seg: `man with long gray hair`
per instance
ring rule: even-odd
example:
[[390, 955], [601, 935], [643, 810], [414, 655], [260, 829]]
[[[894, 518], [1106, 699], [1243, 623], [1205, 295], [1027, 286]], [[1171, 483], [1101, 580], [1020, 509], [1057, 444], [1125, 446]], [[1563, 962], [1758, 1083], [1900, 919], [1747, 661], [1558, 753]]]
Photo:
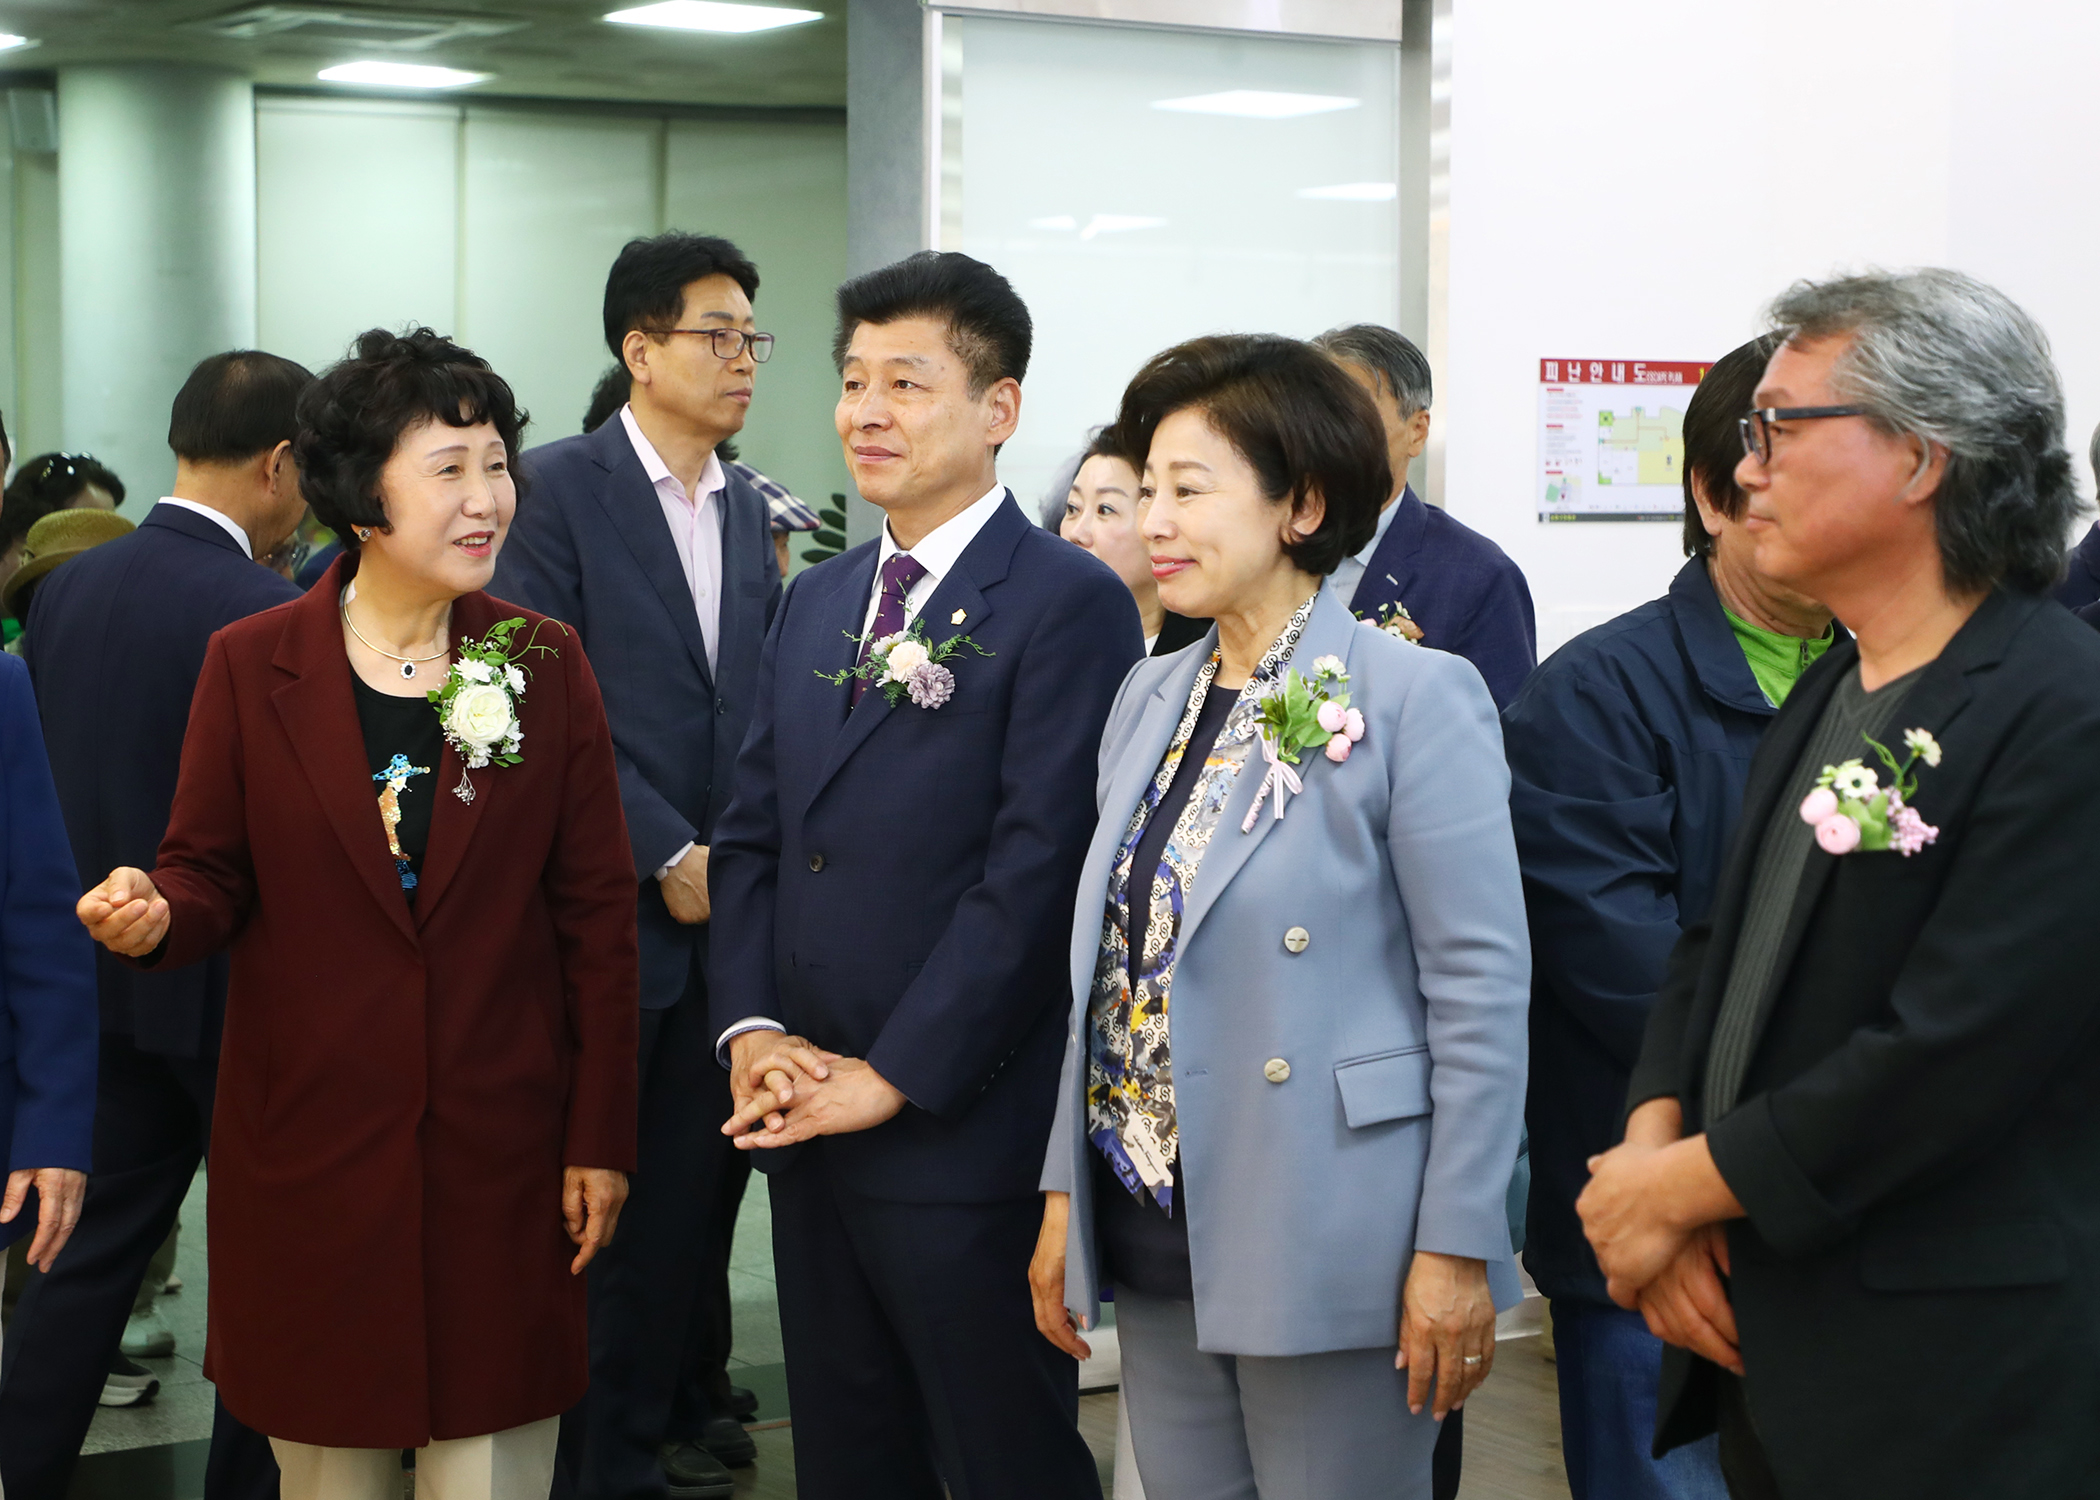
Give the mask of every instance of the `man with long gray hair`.
[[2100, 1295], [2082, 1271], [2100, 1257], [2100, 1032], [2091, 987], [2100, 966], [2100, 803], [2088, 785], [2100, 755], [2100, 638], [2048, 599], [2076, 509], [2059, 382], [2039, 327], [2002, 294], [1957, 272], [1928, 270], [1797, 284], [1772, 310], [1783, 335], [1742, 423], [1746, 454], [1737, 471], [1759, 572], [1828, 608], [1852, 631], [1803, 676], [1765, 735], [1749, 771], [1739, 828], [1708, 921], [1687, 931], [1655, 1007], [1631, 1088], [1625, 1143], [1597, 1158], [1579, 1208], [1612, 1295], [1676, 1348], [1664, 1370], [1656, 1442], [1664, 1450], [1718, 1427], [1723, 1471], [1734, 1496], [1841, 1494], [1856, 1499], [2085, 1493], [2100, 1462], [2100, 1367], [2091, 1343]]
[[1356, 615], [1429, 646], [1468, 658], [1480, 672], [1499, 709], [1506, 709], [1537, 660], [1533, 603], [1521, 570], [1494, 542], [1420, 499], [1407, 483], [1408, 465], [1425, 450], [1431, 422], [1432, 380], [1428, 361], [1410, 339], [1376, 324], [1359, 324], [1330, 330], [1314, 341], [1364, 387], [1381, 417], [1395, 486], [1369, 543], [1338, 566], [1331, 585]]

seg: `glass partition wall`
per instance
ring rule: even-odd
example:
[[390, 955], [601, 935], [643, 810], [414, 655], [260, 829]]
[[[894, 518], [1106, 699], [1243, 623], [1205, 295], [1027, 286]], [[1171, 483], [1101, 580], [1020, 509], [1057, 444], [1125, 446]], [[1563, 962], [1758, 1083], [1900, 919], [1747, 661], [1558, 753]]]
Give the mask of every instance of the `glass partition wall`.
[[1366, 321], [1400, 327], [1400, 48], [1391, 42], [1322, 40], [948, 13], [938, 19], [939, 100], [928, 205], [930, 238], [989, 262], [1008, 276], [1030, 306], [1037, 331], [1020, 432], [1001, 454], [1001, 473], [1029, 511], [1095, 426], [1112, 419], [1123, 386], [1146, 358], [1172, 343], [1208, 332], [1257, 331], [1309, 336], [1337, 324]]

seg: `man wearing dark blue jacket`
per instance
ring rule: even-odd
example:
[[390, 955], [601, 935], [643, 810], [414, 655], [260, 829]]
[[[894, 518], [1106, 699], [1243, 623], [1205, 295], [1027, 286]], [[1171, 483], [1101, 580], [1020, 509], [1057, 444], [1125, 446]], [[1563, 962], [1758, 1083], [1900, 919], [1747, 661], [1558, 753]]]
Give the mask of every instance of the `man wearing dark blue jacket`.
[[[167, 825], [194, 688], [213, 632], [299, 595], [293, 585], [254, 561], [293, 534], [305, 511], [290, 450], [298, 397], [313, 378], [302, 366], [265, 352], [239, 351], [212, 356], [196, 366], [174, 401], [168, 438], [178, 460], [175, 493], [154, 506], [137, 530], [68, 561], [38, 585], [26, 650], [82, 891], [119, 866], [150, 867]], [[0, 1477], [13, 1500], [62, 1497], [149, 1260], [167, 1236], [208, 1144], [227, 974], [224, 956], [178, 970], [140, 972], [97, 950], [102, 1036], [92, 1176], [75, 1242], [49, 1274], [30, 1281], [8, 1332], [0, 1392]], [[206, 1484], [207, 1496], [258, 1500], [277, 1493], [277, 1467], [266, 1442], [220, 1410]]]
[[1026, 307], [993, 268], [959, 254], [926, 252], [844, 284], [839, 293], [837, 428], [859, 493], [887, 512], [883, 535], [799, 576], [768, 639], [752, 732], [738, 760], [735, 799], [715, 830], [712, 998], [739, 1108], [728, 1128], [771, 1174], [775, 1251], [800, 1494], [813, 1500], [1077, 1500], [1099, 1497], [1095, 1464], [1077, 1430], [1077, 1365], [1036, 1333], [1026, 1273], [1042, 1219], [1038, 1184], [1065, 1043], [1071, 910], [1094, 815], [1097, 747], [1115, 691], [1144, 650], [1136, 604], [1109, 568], [1033, 524], [995, 476], [995, 452], [1016, 430], [1032, 333]]
[[[594, 431], [532, 449], [522, 464], [525, 485], [490, 591], [562, 620], [578, 631], [605, 698], [638, 883], [641, 985], [639, 1165], [614, 1243], [590, 1267], [591, 1389], [564, 1425], [555, 1494], [590, 1500], [652, 1500], [670, 1491], [690, 1497], [729, 1494], [727, 1465], [749, 1463], [753, 1451], [727, 1380], [729, 1239], [750, 1167], [718, 1132], [730, 1095], [715, 1058], [704, 970], [710, 924], [707, 876], [714, 825], [729, 797], [729, 771], [751, 716], [761, 644], [782, 590], [765, 501], [715, 450], [741, 428], [772, 336], [757, 331], [752, 308], [759, 273], [729, 241], [675, 231], [625, 246], [608, 276], [603, 309], [605, 340], [633, 377], [629, 401]], [[683, 1412], [674, 1404], [689, 1343], [711, 1393], [708, 1411]]]
[[1436, 648], [1466, 657], [1479, 670], [1499, 708], [1507, 708], [1537, 660], [1534, 606], [1521, 570], [1495, 543], [1420, 499], [1406, 483], [1408, 465], [1425, 449], [1431, 420], [1432, 374], [1423, 353], [1403, 335], [1378, 325], [1362, 324], [1331, 330], [1315, 341], [1363, 385], [1381, 416], [1397, 490], [1383, 510], [1371, 541], [1336, 569], [1332, 585], [1356, 615]]
[[1629, 1079], [1668, 958], [1682, 930], [1706, 916], [1737, 818], [1750, 759], [1766, 726], [1796, 679], [1834, 640], [1830, 612], [1759, 577], [1745, 530], [1745, 497], [1732, 476], [1743, 453], [1738, 428], [1777, 340], [1764, 337], [1736, 349], [1712, 366], [1685, 414], [1686, 563], [1664, 596], [1578, 637], [1541, 665], [1503, 716], [1514, 817], [1533, 946], [1532, 1067], [1527, 1110], [1532, 1169], [1525, 1265], [1552, 1303], [1566, 1466], [1574, 1500], [1721, 1500], [1724, 1492], [1712, 1439], [1650, 1458], [1662, 1347], [1638, 1314], [1613, 1306], [1573, 1205], [1588, 1180], [1587, 1159], [1618, 1144]]

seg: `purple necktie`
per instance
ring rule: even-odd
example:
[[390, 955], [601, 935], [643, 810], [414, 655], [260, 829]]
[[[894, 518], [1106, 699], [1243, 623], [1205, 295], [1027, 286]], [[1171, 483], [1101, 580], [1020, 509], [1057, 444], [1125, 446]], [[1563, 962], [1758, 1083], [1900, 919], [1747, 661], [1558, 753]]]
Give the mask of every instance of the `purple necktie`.
[[[893, 555], [883, 564], [879, 599], [872, 627], [862, 642], [858, 664], [865, 665], [873, 642], [904, 630], [906, 626], [906, 598], [911, 588], [927, 575], [927, 569], [909, 554], [901, 552]], [[857, 706], [868, 687], [867, 677], [855, 677], [851, 694], [851, 703]]]

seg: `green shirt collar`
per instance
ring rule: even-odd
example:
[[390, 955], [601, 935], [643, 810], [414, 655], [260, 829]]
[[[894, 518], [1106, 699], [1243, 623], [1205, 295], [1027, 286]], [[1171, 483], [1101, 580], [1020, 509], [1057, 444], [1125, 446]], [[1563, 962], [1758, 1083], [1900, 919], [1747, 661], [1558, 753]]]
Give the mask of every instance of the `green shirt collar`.
[[1767, 699], [1775, 707], [1782, 705], [1801, 675], [1830, 647], [1835, 638], [1834, 629], [1827, 629], [1821, 637], [1806, 639], [1766, 630], [1741, 619], [1724, 607], [1724, 613], [1754, 677]]

